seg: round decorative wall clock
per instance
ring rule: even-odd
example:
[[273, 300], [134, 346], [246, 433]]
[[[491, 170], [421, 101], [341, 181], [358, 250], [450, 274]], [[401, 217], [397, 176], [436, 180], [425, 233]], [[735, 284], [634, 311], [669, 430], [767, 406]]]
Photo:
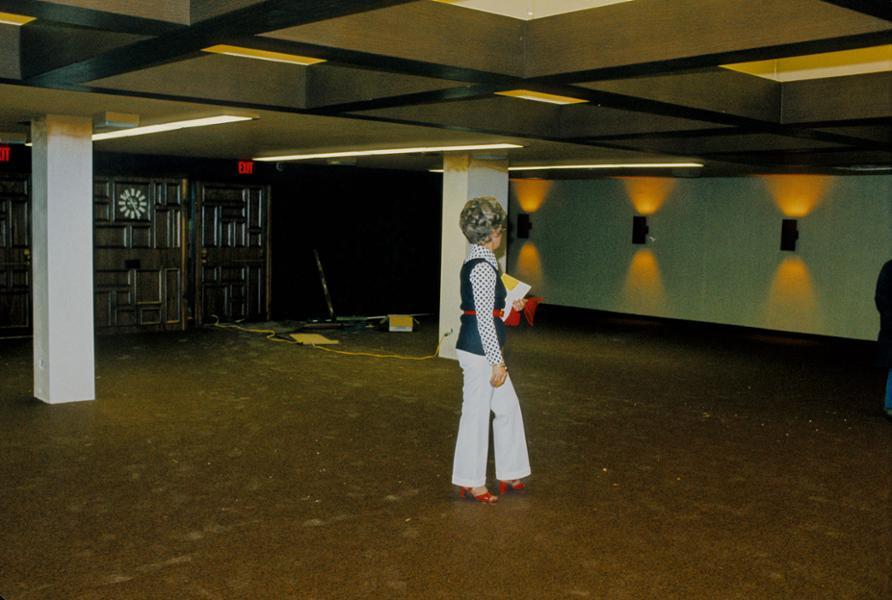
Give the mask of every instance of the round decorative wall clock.
[[144, 219], [148, 214], [148, 207], [146, 195], [141, 190], [134, 188], [126, 188], [120, 195], [118, 202], [118, 208], [120, 213], [128, 219]]

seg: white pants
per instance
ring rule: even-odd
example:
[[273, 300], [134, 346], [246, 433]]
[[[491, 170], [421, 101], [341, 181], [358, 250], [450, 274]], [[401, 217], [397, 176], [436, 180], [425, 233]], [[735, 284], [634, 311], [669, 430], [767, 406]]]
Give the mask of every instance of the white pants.
[[500, 480], [511, 480], [523, 478], [531, 474], [522, 418], [518, 399], [509, 376], [501, 387], [495, 388], [489, 382], [493, 369], [484, 356], [457, 350], [458, 359], [463, 371], [463, 401], [454, 459], [452, 484], [465, 487], [477, 487], [485, 485], [489, 443], [490, 411], [495, 415], [492, 423], [496, 476]]

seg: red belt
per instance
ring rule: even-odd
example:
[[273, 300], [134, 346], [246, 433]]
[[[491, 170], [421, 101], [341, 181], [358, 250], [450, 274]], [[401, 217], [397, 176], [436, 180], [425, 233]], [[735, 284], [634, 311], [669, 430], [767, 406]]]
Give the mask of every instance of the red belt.
[[[501, 318], [503, 315], [503, 310], [501, 309], [494, 309], [492, 315], [493, 313], [493, 316]], [[464, 312], [463, 310], [463, 315], [472, 315], [472, 316], [477, 314], [476, 311], [472, 310], [465, 310]]]

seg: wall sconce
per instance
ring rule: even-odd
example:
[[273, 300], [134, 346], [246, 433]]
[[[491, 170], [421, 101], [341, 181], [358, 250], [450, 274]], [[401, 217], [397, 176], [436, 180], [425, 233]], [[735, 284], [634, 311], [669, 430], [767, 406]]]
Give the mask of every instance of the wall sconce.
[[647, 218], [644, 216], [633, 216], [632, 243], [635, 244], [645, 244], [649, 228], [647, 225]]
[[525, 213], [521, 213], [517, 215], [517, 239], [524, 239], [529, 238], [531, 226], [530, 215]]
[[783, 251], [796, 251], [796, 245], [799, 235], [796, 219], [783, 219], [782, 222], [781, 241], [780, 248]]

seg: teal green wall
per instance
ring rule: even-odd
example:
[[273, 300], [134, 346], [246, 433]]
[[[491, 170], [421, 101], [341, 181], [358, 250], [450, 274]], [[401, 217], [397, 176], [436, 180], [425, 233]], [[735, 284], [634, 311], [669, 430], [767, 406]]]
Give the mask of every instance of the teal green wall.
[[[798, 219], [799, 240], [795, 254], [779, 250], [782, 212], [765, 177], [656, 180], [657, 187], [671, 188], [661, 207], [647, 218], [653, 240], [641, 247], [631, 244], [633, 208], [627, 181], [616, 179], [547, 182], [550, 186], [539, 208], [531, 213], [532, 231], [528, 241], [513, 239], [508, 250], [508, 272], [534, 285], [534, 294], [543, 296], [547, 303], [617, 312], [861, 339], [875, 339], [879, 320], [873, 304], [874, 281], [883, 263], [892, 256], [892, 176], [831, 177], [785, 176], [785, 198], [821, 186], [813, 210]], [[512, 180], [510, 202], [511, 222], [519, 211], [525, 183]]]

